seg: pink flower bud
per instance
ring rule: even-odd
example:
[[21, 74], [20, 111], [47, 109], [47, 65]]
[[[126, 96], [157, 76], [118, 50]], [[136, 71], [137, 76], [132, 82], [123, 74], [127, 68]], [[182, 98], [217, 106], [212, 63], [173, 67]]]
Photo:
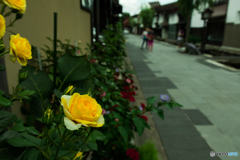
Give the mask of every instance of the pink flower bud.
[[102, 109], [102, 115], [105, 115], [106, 114], [106, 110], [104, 109]]
[[119, 119], [115, 119], [115, 121], [119, 121]]
[[130, 84], [131, 82], [131, 80], [130, 79], [126, 79], [126, 82]]

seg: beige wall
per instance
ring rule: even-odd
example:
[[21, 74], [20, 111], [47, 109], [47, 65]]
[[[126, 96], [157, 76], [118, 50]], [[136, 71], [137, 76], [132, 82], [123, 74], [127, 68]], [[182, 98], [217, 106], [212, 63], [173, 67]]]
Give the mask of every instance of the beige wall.
[[240, 48], [240, 25], [238, 24], [230, 23], [226, 23], [225, 26], [224, 37], [223, 42], [223, 46], [233, 47], [238, 48]]
[[[15, 33], [20, 33], [21, 36], [27, 38], [31, 44], [39, 48], [43, 48], [45, 44], [50, 46], [51, 45], [46, 38], [47, 37], [53, 38], [53, 13], [56, 12], [58, 13], [58, 22], [57, 37], [61, 40], [70, 39], [72, 44], [74, 44], [74, 40], [82, 40], [82, 47], [84, 47], [86, 43], [91, 43], [91, 36], [90, 13], [85, 11], [80, 8], [80, 0], [27, 0], [27, 7], [26, 12], [21, 20], [15, 22], [14, 27], [7, 28]], [[9, 92], [12, 93], [12, 86], [16, 86], [18, 83], [18, 72], [21, 67], [17, 61], [14, 63], [9, 60], [9, 55], [6, 55], [5, 58]], [[8, 49], [9, 47], [9, 39], [10, 33], [7, 31], [3, 39], [5, 44]], [[12, 112], [16, 113], [19, 108], [17, 104], [12, 108]], [[6, 18], [6, 25], [10, 23], [9, 19], [14, 20], [15, 16]]]

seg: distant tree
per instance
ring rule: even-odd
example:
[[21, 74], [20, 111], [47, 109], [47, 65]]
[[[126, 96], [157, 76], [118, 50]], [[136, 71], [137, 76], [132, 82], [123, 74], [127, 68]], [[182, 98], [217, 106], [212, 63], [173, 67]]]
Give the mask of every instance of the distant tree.
[[120, 17], [120, 21], [122, 24], [125, 19], [130, 17], [130, 14], [126, 12], [123, 12], [122, 15], [121, 19]]
[[131, 16], [130, 15], [130, 14], [126, 12], [123, 12], [122, 16], [123, 18], [124, 19]]
[[142, 22], [144, 26], [144, 28], [149, 27], [153, 26], [152, 25], [152, 22], [155, 14], [155, 10], [154, 10], [151, 8], [144, 6], [146, 7], [141, 7], [140, 17], [142, 20]]
[[195, 9], [199, 11], [203, 11], [203, 10], [206, 6], [211, 7], [213, 6], [213, 1], [215, 0], [178, 0], [179, 9], [181, 14], [185, 17], [187, 22], [186, 27], [186, 42], [188, 42], [189, 35], [190, 31], [190, 26], [192, 14], [194, 10]]

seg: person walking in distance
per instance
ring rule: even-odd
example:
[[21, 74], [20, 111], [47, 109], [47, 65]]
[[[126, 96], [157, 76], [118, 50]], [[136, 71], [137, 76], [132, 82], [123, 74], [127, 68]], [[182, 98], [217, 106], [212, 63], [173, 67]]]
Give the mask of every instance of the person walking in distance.
[[153, 43], [154, 39], [153, 34], [154, 36], [152, 29], [150, 32], [149, 30], [148, 37], [148, 51], [152, 51], [153, 47]]
[[147, 28], [143, 31], [142, 36], [142, 38], [143, 40], [141, 48], [143, 49], [144, 43], [146, 43], [146, 48], [147, 50], [148, 42], [148, 29]]
[[182, 47], [183, 42], [184, 32], [181, 27], [180, 29], [179, 27], [177, 42], [178, 40], [178, 48], [179, 50], [181, 46]]

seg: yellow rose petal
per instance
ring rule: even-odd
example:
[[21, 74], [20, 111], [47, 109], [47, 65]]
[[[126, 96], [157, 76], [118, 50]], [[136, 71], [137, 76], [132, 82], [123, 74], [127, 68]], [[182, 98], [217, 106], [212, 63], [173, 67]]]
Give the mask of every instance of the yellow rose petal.
[[63, 106], [63, 110], [65, 115], [71, 120], [74, 120], [73, 116], [71, 115], [67, 109]]
[[84, 118], [80, 109], [81, 107], [79, 103], [79, 107], [77, 104], [73, 104], [73, 106], [71, 108], [70, 112], [74, 119], [84, 119]]
[[17, 57], [17, 59], [20, 65], [25, 66], [27, 65], [27, 60], [24, 58]]
[[11, 8], [19, 10], [19, 11], [21, 14], [25, 13], [26, 9], [26, 0], [2, 0], [3, 2]]
[[[68, 95], [63, 95], [61, 96], [61, 101], [64, 99], [66, 103], [66, 107], [68, 110], [70, 110], [70, 107], [69, 107], [70, 105], [69, 105], [69, 102], [71, 98], [71, 96]], [[63, 103], [61, 102], [61, 103]]]
[[75, 121], [80, 123], [83, 124], [87, 125], [88, 126], [92, 126], [97, 125], [97, 122], [92, 122], [80, 119], [75, 119]]
[[18, 34], [16, 35], [11, 35], [10, 38], [10, 58], [13, 62], [14, 58], [13, 58], [14, 56], [16, 60], [17, 59], [20, 64], [20, 65], [25, 66], [27, 65], [27, 59], [31, 59], [32, 57], [31, 46], [28, 40], [25, 38], [20, 37], [20, 35]]
[[4, 35], [6, 30], [5, 19], [0, 13], [0, 40]]
[[69, 103], [69, 108], [70, 106], [69, 110], [71, 110], [72, 105], [74, 102], [75, 101], [80, 97], [80, 94], [78, 93], [74, 93], [71, 97]]
[[102, 127], [104, 125], [105, 121], [104, 117], [103, 116], [102, 114], [99, 119], [97, 121], [97, 125], [94, 127]]
[[67, 129], [72, 130], [70, 131], [77, 130], [80, 128], [81, 128], [81, 124], [76, 124], [68, 118], [66, 117], [64, 117], [64, 123]]

